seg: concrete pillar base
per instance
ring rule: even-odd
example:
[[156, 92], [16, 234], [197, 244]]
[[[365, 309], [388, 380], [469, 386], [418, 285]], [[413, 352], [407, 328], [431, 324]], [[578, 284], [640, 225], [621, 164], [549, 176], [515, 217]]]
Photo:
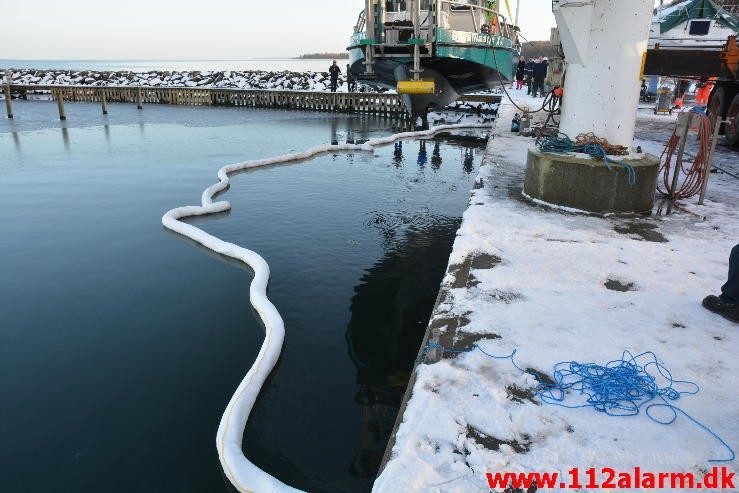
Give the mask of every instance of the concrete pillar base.
[[640, 159], [622, 159], [636, 169], [636, 185], [629, 185], [627, 171], [623, 166], [613, 164], [611, 170], [607, 169], [603, 161], [586, 157], [575, 157], [541, 152], [537, 149], [529, 149], [524, 191], [527, 196], [554, 205], [571, 208], [593, 213], [629, 213], [650, 214], [654, 206], [656, 184], [661, 160], [652, 155], [642, 154]]

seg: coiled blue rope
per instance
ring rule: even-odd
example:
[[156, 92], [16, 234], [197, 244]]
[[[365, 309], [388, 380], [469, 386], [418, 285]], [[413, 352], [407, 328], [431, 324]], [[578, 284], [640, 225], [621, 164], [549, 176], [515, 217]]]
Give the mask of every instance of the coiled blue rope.
[[[709, 459], [708, 462], [730, 462], [736, 458], [734, 450], [720, 437], [709, 428], [678, 407], [669, 402], [679, 400], [683, 395], [697, 395], [701, 388], [694, 382], [675, 379], [667, 368], [659, 362], [655, 352], [646, 352], [636, 355], [624, 350], [621, 358], [602, 365], [593, 363], [563, 362], [554, 365], [552, 378], [554, 383], [543, 383], [540, 375], [520, 367], [515, 361], [516, 349], [510, 355], [498, 356], [489, 353], [477, 345], [465, 350], [451, 350], [437, 344], [428, 344], [417, 360], [425, 360], [429, 351], [438, 350], [444, 353], [468, 353], [477, 351], [492, 359], [509, 359], [514, 367], [523, 373], [531, 374], [540, 382], [536, 389], [539, 399], [544, 403], [571, 409], [590, 407], [611, 416], [636, 416], [643, 410], [648, 418], [657, 423], [667, 425], [674, 423], [680, 414], [684, 416], [718, 440], [729, 452], [731, 457], [726, 459]], [[583, 403], [567, 404], [568, 397], [574, 395], [585, 399]], [[667, 410], [667, 416], [661, 418], [655, 415], [660, 410]], [[684, 387], [683, 391], [676, 387]]]
[[604, 148], [598, 144], [592, 143], [578, 145], [565, 135], [560, 136], [547, 136], [537, 138], [536, 144], [542, 152], [561, 154], [569, 153], [573, 152], [586, 154], [596, 159], [603, 160], [605, 165], [608, 170], [613, 170], [611, 164], [623, 166], [627, 171], [629, 185], [633, 186], [636, 182], [636, 170], [631, 164], [610, 158]]

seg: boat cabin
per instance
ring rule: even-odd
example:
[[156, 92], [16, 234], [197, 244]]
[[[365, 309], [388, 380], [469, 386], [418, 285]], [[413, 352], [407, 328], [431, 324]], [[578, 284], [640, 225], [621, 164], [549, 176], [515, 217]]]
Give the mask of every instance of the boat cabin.
[[708, 0], [687, 0], [657, 11], [652, 23], [650, 31], [649, 48], [680, 49], [712, 49], [719, 50], [723, 48], [728, 37], [739, 33], [739, 19], [731, 12], [736, 12], [735, 8], [724, 6], [723, 2]]

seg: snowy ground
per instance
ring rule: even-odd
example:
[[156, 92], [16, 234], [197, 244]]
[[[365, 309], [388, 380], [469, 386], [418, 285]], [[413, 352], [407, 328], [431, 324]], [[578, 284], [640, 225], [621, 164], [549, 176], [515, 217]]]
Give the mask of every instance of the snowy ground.
[[[739, 327], [701, 308], [702, 297], [718, 292], [726, 277], [729, 252], [739, 241], [739, 180], [722, 173], [712, 175], [705, 207], [690, 199], [683, 205], [706, 219], [685, 213], [663, 216], [621, 218], [576, 215], [531, 204], [521, 197], [527, 150], [534, 141], [508, 132], [514, 109], [505, 102], [450, 260], [450, 267], [432, 323], [432, 339], [448, 349], [465, 350], [476, 344], [492, 355], [507, 355], [517, 349], [516, 364], [550, 376], [554, 365], [564, 361], [605, 363], [620, 358], [625, 349], [635, 354], [653, 350], [676, 379], [695, 381], [702, 388], [697, 395], [683, 395], [675, 404], [723, 438], [735, 450], [739, 449], [738, 347]], [[569, 409], [541, 403], [535, 393], [536, 379], [515, 369], [510, 360], [489, 358], [479, 352], [446, 354], [440, 362], [418, 365], [415, 384], [388, 463], [373, 491], [466, 492], [489, 491], [486, 472], [566, 472], [575, 467], [611, 468], [629, 472], [636, 466], [650, 472], [704, 472], [717, 465], [736, 471], [736, 462], [710, 464], [709, 459], [725, 459], [732, 455], [719, 441], [681, 414], [671, 426], [658, 425], [646, 416], [610, 417], [591, 408]], [[675, 124], [672, 117], [655, 118], [647, 108], [640, 112], [636, 144], [659, 156]], [[739, 153], [719, 146], [716, 164], [739, 175]], [[513, 96], [533, 108], [537, 102], [512, 90]], [[616, 491], [648, 491], [622, 488]]]

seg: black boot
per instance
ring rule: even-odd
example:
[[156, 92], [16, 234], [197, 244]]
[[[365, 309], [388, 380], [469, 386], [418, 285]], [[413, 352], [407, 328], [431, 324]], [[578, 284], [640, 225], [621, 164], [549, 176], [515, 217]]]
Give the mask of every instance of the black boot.
[[724, 301], [719, 296], [710, 295], [703, 300], [702, 305], [707, 309], [735, 323], [739, 323], [739, 304]]

